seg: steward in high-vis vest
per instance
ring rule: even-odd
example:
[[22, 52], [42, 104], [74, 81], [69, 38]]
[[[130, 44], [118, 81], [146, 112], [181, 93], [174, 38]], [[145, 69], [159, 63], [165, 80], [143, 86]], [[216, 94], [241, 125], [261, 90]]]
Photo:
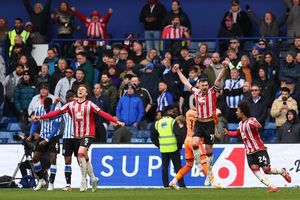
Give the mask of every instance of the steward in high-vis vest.
[[[30, 47], [30, 32], [27, 32], [24, 28], [22, 23], [22, 19], [20, 18], [16, 18], [15, 21], [15, 28], [9, 31], [7, 35], [7, 48], [9, 56], [9, 57], [11, 56], [11, 52], [15, 43], [15, 39], [17, 35], [21, 36], [22, 38], [22, 42], [27, 45], [26, 46]], [[27, 49], [32, 49], [30, 48], [29, 48]]]
[[[181, 169], [180, 151], [182, 147], [182, 135], [174, 133], [174, 127], [178, 125], [176, 121], [172, 116], [174, 115], [174, 108], [176, 107], [171, 106], [167, 106], [164, 112], [164, 116], [160, 119], [156, 121], [152, 129], [151, 135], [151, 139], [154, 145], [158, 147], [161, 153], [162, 157], [162, 179], [164, 187], [168, 187], [169, 183], [168, 176], [169, 176], [168, 169], [170, 160], [172, 160], [176, 173]], [[180, 187], [185, 187], [183, 179], [179, 184]]]

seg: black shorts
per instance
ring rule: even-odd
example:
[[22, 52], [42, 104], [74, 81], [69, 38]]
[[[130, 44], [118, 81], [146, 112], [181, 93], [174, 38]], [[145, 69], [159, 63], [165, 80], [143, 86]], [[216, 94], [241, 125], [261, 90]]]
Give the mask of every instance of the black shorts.
[[80, 146], [88, 148], [90, 147], [94, 140], [94, 138], [92, 137], [85, 137], [83, 138], [82, 138], [80, 142]]
[[270, 159], [268, 154], [266, 150], [263, 150], [256, 152], [252, 154], [248, 154], [247, 157], [248, 164], [251, 169], [252, 164], [253, 165], [259, 165], [261, 167], [269, 166], [270, 164]]
[[209, 145], [213, 145], [214, 144], [214, 140], [215, 126], [214, 121], [208, 122], [201, 122], [197, 120], [195, 123], [194, 130], [194, 136], [192, 137], [197, 137], [204, 138], [204, 143]]
[[73, 152], [75, 157], [77, 157], [78, 153], [78, 151], [81, 141], [81, 139], [78, 139], [72, 138], [70, 139], [63, 139], [63, 146], [62, 155], [66, 157], [68, 156], [72, 156]]
[[39, 138], [36, 142], [35, 140], [34, 152], [37, 152], [46, 153], [46, 152], [59, 154], [60, 150], [59, 145], [59, 136], [54, 136], [56, 137], [53, 137], [50, 141], [45, 144], [47, 145], [39, 145], [40, 142], [45, 140], [43, 138]]

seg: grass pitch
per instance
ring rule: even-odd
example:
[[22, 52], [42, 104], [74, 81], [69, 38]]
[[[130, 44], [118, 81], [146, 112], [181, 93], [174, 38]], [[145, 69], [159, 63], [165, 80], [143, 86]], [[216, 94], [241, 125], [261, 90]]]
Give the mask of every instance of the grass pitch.
[[71, 192], [66, 192], [59, 190], [55, 190], [51, 192], [46, 190], [36, 191], [25, 189], [0, 189], [0, 199], [3, 200], [71, 200], [82, 200], [80, 199], [89, 200], [159, 200], [193, 200], [197, 199], [210, 200], [234, 200], [238, 199], [247, 200], [269, 200], [267, 199], [276, 200], [295, 200], [300, 198], [300, 188], [281, 188], [279, 192], [275, 193], [267, 193], [267, 188], [250, 188], [244, 189], [233, 188], [229, 189], [184, 189], [177, 191], [169, 189], [100, 189], [93, 194], [90, 189], [86, 192], [82, 193], [77, 189], [75, 189]]

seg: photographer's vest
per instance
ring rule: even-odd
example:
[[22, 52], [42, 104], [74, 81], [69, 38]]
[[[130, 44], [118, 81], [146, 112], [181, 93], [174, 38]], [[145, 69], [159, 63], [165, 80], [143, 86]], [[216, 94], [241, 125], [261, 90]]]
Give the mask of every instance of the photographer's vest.
[[175, 152], [177, 149], [177, 141], [175, 136], [173, 133], [173, 126], [175, 122], [175, 121], [173, 118], [169, 117], [164, 117], [155, 123], [155, 129], [158, 131], [159, 135], [158, 140], [159, 138], [159, 146], [161, 153], [168, 153]]
[[[14, 44], [15, 46], [15, 42], [14, 40], [17, 34], [15, 29], [11, 31], [10, 30], [8, 34], [10, 42], [9, 52], [9, 56], [11, 55], [11, 51], [12, 51]], [[24, 30], [23, 30], [21, 34], [19, 35], [22, 37], [22, 41], [26, 44], [26, 42], [30, 34], [30, 33]]]

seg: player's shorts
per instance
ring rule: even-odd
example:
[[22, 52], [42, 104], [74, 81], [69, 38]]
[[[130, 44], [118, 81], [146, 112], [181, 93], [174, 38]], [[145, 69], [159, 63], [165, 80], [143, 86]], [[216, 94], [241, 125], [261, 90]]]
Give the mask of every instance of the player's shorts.
[[268, 154], [266, 150], [263, 150], [256, 152], [252, 154], [248, 154], [247, 157], [248, 164], [251, 169], [252, 164], [253, 165], [259, 165], [261, 167], [269, 166], [270, 164], [270, 159]]
[[62, 152], [63, 156], [67, 157], [68, 156], [72, 156], [73, 152], [75, 157], [77, 157], [78, 153], [78, 151], [81, 141], [81, 139], [73, 138], [70, 139], [63, 139], [63, 148]]
[[82, 138], [80, 142], [80, 146], [88, 148], [90, 147], [94, 140], [94, 138], [92, 137], [85, 137], [83, 138]]
[[204, 139], [204, 143], [209, 145], [213, 145], [214, 144], [214, 140], [215, 126], [214, 121], [208, 122], [201, 122], [197, 120], [195, 123], [194, 130], [194, 136], [192, 137], [199, 137]]
[[50, 141], [45, 144], [47, 145], [39, 145], [40, 142], [45, 140], [42, 138], [40, 138], [36, 141], [35, 142], [34, 152], [39, 152], [46, 153], [46, 152], [59, 154], [60, 150], [59, 145], [59, 136], [54, 136], [56, 137], [53, 137]]

